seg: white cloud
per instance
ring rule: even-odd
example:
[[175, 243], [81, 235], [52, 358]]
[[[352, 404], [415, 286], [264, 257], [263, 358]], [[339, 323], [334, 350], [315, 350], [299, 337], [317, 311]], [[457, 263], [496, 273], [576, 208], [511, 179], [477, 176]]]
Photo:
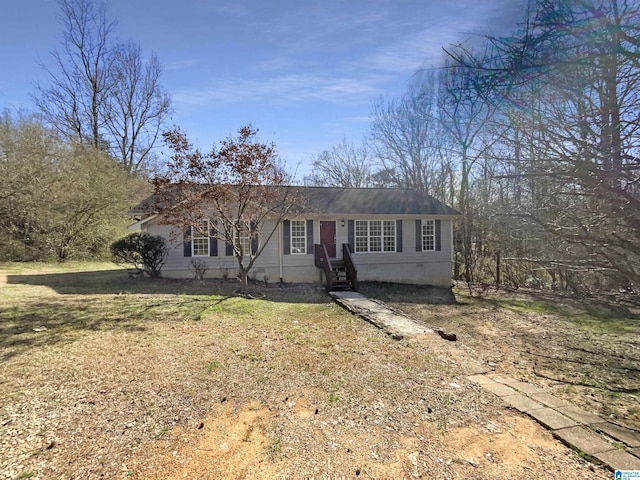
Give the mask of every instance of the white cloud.
[[254, 101], [291, 102], [300, 102], [313, 100], [352, 104], [367, 101], [373, 96], [381, 93], [381, 89], [386, 80], [385, 76], [368, 73], [355, 76], [338, 76], [325, 73], [309, 72], [254, 79], [243, 79], [229, 78], [213, 82], [205, 87], [188, 90], [175, 90], [173, 96], [174, 102], [195, 105], [225, 104]]
[[168, 71], [173, 70], [180, 70], [191, 67], [195, 66], [199, 63], [197, 59], [192, 58], [190, 59], [185, 59], [172, 62], [168, 63], [169, 64], [164, 65], [164, 70]]

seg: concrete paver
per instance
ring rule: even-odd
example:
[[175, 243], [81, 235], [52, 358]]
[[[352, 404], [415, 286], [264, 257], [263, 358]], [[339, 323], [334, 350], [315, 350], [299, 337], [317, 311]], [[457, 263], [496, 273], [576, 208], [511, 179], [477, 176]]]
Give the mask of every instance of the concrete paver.
[[537, 393], [532, 395], [531, 394], [531, 398], [539, 402], [548, 407], [556, 408], [559, 407], [566, 407], [571, 405], [565, 401], [547, 393]]
[[479, 374], [480, 375], [474, 375], [467, 377], [470, 380], [482, 386], [495, 383], [492, 379], [488, 378], [488, 376]]
[[582, 424], [588, 425], [600, 423], [603, 421], [600, 417], [594, 414], [576, 406], [572, 405], [566, 407], [562, 407], [556, 408], [558, 411]]
[[615, 470], [640, 470], [640, 458], [638, 458], [621, 449], [616, 449], [594, 454], [597, 459], [610, 466]]
[[[567, 445], [588, 455], [606, 464], [613, 469], [640, 470], [640, 433], [609, 422], [592, 413], [553, 396], [536, 387], [501, 374], [471, 375], [468, 380], [476, 382], [485, 389], [497, 395], [506, 403], [536, 420], [540, 424], [551, 430], [553, 435]], [[604, 435], [611, 437], [614, 441], [607, 439]]]
[[489, 384], [483, 385], [484, 388], [494, 394], [500, 397], [508, 396], [517, 394], [517, 392], [511, 388], [505, 385], [495, 382]]
[[549, 429], [554, 430], [571, 427], [578, 426], [578, 423], [553, 409], [545, 407], [537, 410], [532, 410], [525, 412], [541, 424]]
[[528, 397], [519, 393], [512, 395], [506, 395], [501, 397], [503, 401], [507, 403], [518, 410], [527, 413], [532, 410], [540, 409], [544, 407], [540, 404], [532, 400]]
[[609, 451], [615, 449], [613, 445], [604, 440], [602, 436], [587, 428], [581, 426], [577, 426], [552, 431], [553, 435], [560, 439], [562, 441], [584, 452], [589, 455], [594, 456], [598, 453]]
[[434, 330], [421, 325], [414, 321], [409, 317], [398, 312], [390, 308], [381, 302], [372, 300], [357, 292], [349, 291], [332, 291], [328, 293], [337, 303], [349, 311], [357, 315], [381, 329], [391, 336], [395, 339], [400, 339], [426, 333], [434, 333]]
[[487, 374], [489, 375], [485, 375], [496, 382], [504, 384], [517, 383], [517, 380], [514, 379], [508, 376], [501, 374]]
[[640, 447], [640, 433], [609, 422], [604, 422], [592, 425], [596, 429], [624, 443], [630, 447]]
[[508, 383], [509, 386], [525, 394], [530, 396], [536, 394], [540, 394], [544, 393], [544, 391], [535, 386], [525, 382], [515, 382], [513, 383]]

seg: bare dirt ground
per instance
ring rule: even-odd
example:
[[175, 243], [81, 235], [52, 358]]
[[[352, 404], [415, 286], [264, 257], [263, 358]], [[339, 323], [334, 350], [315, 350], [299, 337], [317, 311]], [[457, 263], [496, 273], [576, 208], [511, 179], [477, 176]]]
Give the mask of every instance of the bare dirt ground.
[[614, 422], [640, 431], [640, 298], [634, 295], [603, 296], [598, 298], [575, 298], [571, 296], [527, 290], [516, 291], [474, 290], [472, 295], [464, 284], [455, 289], [456, 304], [447, 304], [446, 293], [439, 289], [400, 287], [382, 284], [365, 285], [364, 292], [376, 297], [420, 320], [457, 334], [462, 348], [471, 350], [473, 357], [481, 361], [488, 370], [506, 374], [544, 388], [556, 395]]
[[[540, 426], [502, 405], [498, 399], [467, 380], [464, 376], [493, 368], [526, 375], [532, 367], [526, 358], [503, 348], [504, 357], [493, 356], [471, 330], [472, 321], [490, 324], [492, 311], [503, 322], [513, 314], [524, 324], [523, 313], [472, 301], [451, 305], [428, 304], [448, 294], [405, 287], [391, 290], [372, 285], [369, 292], [431, 322], [436, 311], [442, 326], [459, 334], [459, 341], [451, 344], [433, 335], [398, 342], [331, 303], [323, 291], [313, 286], [263, 287], [253, 293], [262, 299], [250, 300], [232, 295], [234, 287], [220, 282], [177, 282], [127, 278], [126, 272], [97, 264], [62, 267], [3, 265], [0, 277], [0, 479], [54, 479], [133, 478], [143, 479], [292, 478], [398, 478], [527, 479], [536, 478], [609, 479], [612, 474], [562, 445]], [[632, 427], [637, 418], [629, 414], [623, 419]], [[629, 342], [638, 341], [634, 330]]]

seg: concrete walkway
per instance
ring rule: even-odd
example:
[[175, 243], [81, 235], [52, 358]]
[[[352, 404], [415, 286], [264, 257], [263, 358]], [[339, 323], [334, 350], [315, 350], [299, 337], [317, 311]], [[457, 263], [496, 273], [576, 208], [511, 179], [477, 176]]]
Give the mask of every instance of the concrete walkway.
[[496, 374], [474, 375], [468, 378], [499, 397], [506, 403], [517, 410], [526, 414], [551, 431], [554, 436], [569, 446], [594, 458], [608, 466], [613, 470], [640, 470], [640, 433], [607, 421], [600, 417], [551, 395], [528, 383], [517, 381], [507, 376]]
[[[613, 470], [640, 470], [640, 433], [607, 421], [600, 417], [556, 397], [528, 383], [517, 381], [509, 377], [498, 374], [470, 375], [468, 379], [480, 385], [486, 390], [498, 396], [511, 407], [529, 416], [551, 431], [554, 436], [569, 446], [603, 463]], [[338, 304], [381, 329], [396, 339], [407, 338], [418, 334], [435, 333], [449, 340], [455, 340], [455, 335], [419, 323], [410, 317], [388, 306], [382, 302], [368, 298], [356, 292], [350, 291], [332, 291], [328, 293]]]
[[382, 302], [370, 299], [357, 292], [349, 291], [332, 291], [328, 293], [342, 307], [366, 320], [384, 331], [395, 339], [401, 339], [410, 337], [418, 334], [431, 333], [436, 333], [435, 330], [420, 324], [411, 318], [389, 307]]

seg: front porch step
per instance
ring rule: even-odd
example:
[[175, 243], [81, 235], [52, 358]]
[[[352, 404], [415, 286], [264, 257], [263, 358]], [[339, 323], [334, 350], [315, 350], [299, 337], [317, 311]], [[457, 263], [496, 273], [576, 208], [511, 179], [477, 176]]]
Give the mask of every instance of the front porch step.
[[353, 286], [351, 282], [347, 282], [332, 282], [331, 290], [353, 290]]
[[346, 290], [349, 289], [349, 290], [353, 289], [353, 284], [350, 277], [346, 271], [335, 271], [334, 269], [332, 277], [332, 289]]
[[340, 259], [328, 259], [330, 279], [330, 288], [333, 290], [355, 290], [355, 283], [349, 274], [349, 272], [346, 263]]

